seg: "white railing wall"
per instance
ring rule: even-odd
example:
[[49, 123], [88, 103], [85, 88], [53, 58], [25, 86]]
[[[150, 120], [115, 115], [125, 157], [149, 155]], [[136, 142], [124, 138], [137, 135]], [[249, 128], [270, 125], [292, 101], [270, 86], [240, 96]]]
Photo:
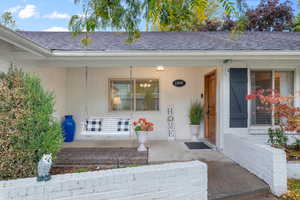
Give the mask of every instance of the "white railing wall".
[[207, 165], [199, 161], [194, 161], [190, 162], [175, 163], [117, 169], [92, 172], [78, 173], [52, 176], [51, 180], [47, 182], [37, 182], [35, 178], [30, 178], [5, 181], [0, 181], [0, 199], [3, 200], [89, 200], [147, 200], [155, 199], [172, 200], [180, 200], [184, 199], [193, 200], [207, 200]]
[[262, 139], [257, 136], [246, 135], [228, 134], [224, 134], [224, 154], [243, 167], [247, 169], [254, 174], [266, 182], [270, 187], [272, 193], [278, 196], [284, 194], [287, 190], [287, 168], [286, 155], [283, 150], [274, 148], [267, 144], [265, 139]]

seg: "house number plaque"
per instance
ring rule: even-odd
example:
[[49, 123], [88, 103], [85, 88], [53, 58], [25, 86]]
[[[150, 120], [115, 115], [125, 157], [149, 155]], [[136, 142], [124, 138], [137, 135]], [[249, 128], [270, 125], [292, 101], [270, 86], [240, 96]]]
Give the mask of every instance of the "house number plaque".
[[185, 86], [186, 82], [185, 81], [181, 79], [178, 79], [173, 81], [173, 85], [176, 87], [181, 87]]

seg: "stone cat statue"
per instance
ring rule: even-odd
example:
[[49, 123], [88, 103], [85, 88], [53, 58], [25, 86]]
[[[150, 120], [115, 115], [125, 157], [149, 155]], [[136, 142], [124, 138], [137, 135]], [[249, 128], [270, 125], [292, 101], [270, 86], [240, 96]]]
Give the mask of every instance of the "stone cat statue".
[[52, 154], [43, 154], [42, 158], [41, 159], [38, 163], [38, 174], [37, 181], [47, 181], [51, 179], [50, 172], [51, 167], [52, 163]]

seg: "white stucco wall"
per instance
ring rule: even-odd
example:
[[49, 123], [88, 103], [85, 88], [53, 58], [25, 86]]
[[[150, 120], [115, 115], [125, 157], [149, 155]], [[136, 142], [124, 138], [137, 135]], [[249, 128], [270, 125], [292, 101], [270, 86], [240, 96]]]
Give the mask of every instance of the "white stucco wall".
[[7, 72], [8, 69], [10, 65], [9, 62], [5, 61], [5, 60], [0, 58], [0, 72]]
[[17, 47], [0, 40], [0, 72], [7, 72], [12, 63], [15, 66], [23, 69], [23, 71], [33, 73], [37, 75], [41, 78], [41, 82], [45, 89], [50, 92], [54, 93], [56, 99], [55, 106], [55, 111], [56, 109], [55, 116], [60, 120], [65, 115], [66, 111], [65, 100], [66, 102], [66, 68], [60, 65], [48, 67], [49, 66], [42, 66], [40, 61], [38, 57], [34, 56], [27, 52]]
[[48, 92], [52, 92], [54, 94], [55, 98], [55, 117], [60, 120], [62, 119], [66, 112], [66, 104], [65, 106], [66, 100], [66, 68], [60, 67], [39, 67], [39, 66], [36, 62], [30, 61], [19, 61], [13, 60], [9, 62], [8, 60], [0, 58], [0, 72], [7, 72], [12, 63], [17, 67], [22, 69], [23, 71], [31, 73], [37, 75], [41, 80], [42, 85]]
[[293, 179], [300, 179], [300, 163], [296, 161], [291, 161], [287, 162], [287, 174], [288, 178]]
[[[189, 139], [190, 135], [188, 123], [188, 111], [191, 100], [196, 98], [201, 99], [201, 95], [204, 91], [204, 74], [216, 68], [212, 67], [165, 67], [165, 71], [156, 71], [156, 67], [133, 67], [133, 78], [152, 78], [159, 79], [160, 87], [160, 111], [150, 111], [136, 112], [132, 114], [133, 120], [143, 116], [155, 123], [155, 130], [149, 139], [167, 139], [168, 135], [167, 118], [167, 109], [168, 105], [173, 104], [175, 109], [176, 139]], [[85, 105], [88, 104], [88, 116], [102, 116], [106, 115], [121, 116], [131, 117], [131, 112], [108, 112], [108, 80], [111, 78], [130, 78], [130, 67], [113, 67], [111, 68], [88, 68], [88, 91], [85, 90], [85, 72], [84, 68], [67, 68], [67, 98], [66, 103], [67, 109], [67, 113], [74, 115], [77, 125], [76, 139], [92, 139], [80, 136], [80, 123], [86, 117], [85, 110]], [[172, 86], [172, 82], [176, 79], [182, 79], [186, 81], [186, 85], [180, 88]], [[93, 137], [93, 139], [97, 139], [97, 137]]]
[[53, 93], [55, 97], [55, 115], [57, 119], [62, 120], [66, 112], [66, 93], [67, 95], [66, 86], [66, 68], [60, 67], [53, 68], [47, 67], [40, 67], [36, 65], [33, 63], [34, 64], [30, 64], [22, 65], [25, 72], [26, 71], [32, 73], [40, 77], [43, 87], [48, 91]]

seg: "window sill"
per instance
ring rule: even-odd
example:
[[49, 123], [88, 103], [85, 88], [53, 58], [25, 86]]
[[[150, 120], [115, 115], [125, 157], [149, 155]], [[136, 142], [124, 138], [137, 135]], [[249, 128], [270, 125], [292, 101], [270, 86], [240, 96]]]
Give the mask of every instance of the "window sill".
[[[279, 126], [269, 126], [264, 125], [260, 126], [250, 126], [249, 130], [249, 134], [252, 135], [265, 135], [269, 134], [267, 132], [269, 128], [279, 128]], [[286, 130], [285, 135], [299, 135], [299, 133], [295, 132], [291, 132], [287, 131]]]
[[135, 113], [147, 113], [145, 112], [152, 113], [160, 113], [160, 110], [155, 110], [149, 111], [151, 110], [147, 111], [108, 111], [108, 113], [126, 113], [124, 114], [128, 113], [126, 114]]

